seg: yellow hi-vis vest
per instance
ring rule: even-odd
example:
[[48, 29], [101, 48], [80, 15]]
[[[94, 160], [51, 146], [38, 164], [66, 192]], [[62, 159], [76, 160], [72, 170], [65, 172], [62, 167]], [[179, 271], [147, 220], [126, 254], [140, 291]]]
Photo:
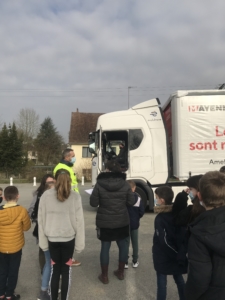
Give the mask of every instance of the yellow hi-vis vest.
[[76, 176], [74, 173], [73, 169], [65, 164], [61, 163], [60, 163], [54, 168], [53, 172], [54, 176], [55, 174], [59, 169], [63, 169], [67, 170], [70, 174], [71, 182], [71, 189], [79, 193], [78, 184]]

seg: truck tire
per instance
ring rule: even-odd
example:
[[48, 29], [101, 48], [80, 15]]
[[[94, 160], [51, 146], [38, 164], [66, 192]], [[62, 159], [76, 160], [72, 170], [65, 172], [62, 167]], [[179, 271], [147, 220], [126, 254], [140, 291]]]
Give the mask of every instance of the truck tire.
[[146, 209], [147, 205], [147, 196], [145, 192], [145, 190], [144, 192], [142, 188], [141, 190], [141, 188], [137, 186], [135, 191], [140, 197], [144, 206], [144, 209]]

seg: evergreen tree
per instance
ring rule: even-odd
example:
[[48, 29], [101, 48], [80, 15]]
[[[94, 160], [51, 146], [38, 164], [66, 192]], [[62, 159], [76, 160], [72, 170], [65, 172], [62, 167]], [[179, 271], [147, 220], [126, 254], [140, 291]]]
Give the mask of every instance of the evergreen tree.
[[63, 143], [63, 139], [61, 135], [59, 134], [50, 117], [47, 117], [43, 122], [41, 125], [40, 130], [35, 141], [36, 151], [37, 149], [38, 155], [38, 161], [41, 162], [45, 165], [47, 165], [57, 163], [61, 154], [61, 146]]
[[8, 129], [5, 123], [0, 133], [0, 167], [1, 171], [5, 171], [5, 168], [7, 168], [8, 160], [9, 156], [7, 150], [9, 147], [8, 133]]
[[12, 174], [16, 175], [20, 173], [23, 167], [25, 166], [27, 161], [23, 152], [23, 141], [22, 139], [18, 137], [18, 135], [15, 123], [12, 124], [14, 125], [9, 125], [7, 129], [6, 125], [5, 123], [0, 134], [0, 155], [1, 159], [0, 166], [1, 170], [6, 172], [7, 178], [10, 172], [11, 175]]

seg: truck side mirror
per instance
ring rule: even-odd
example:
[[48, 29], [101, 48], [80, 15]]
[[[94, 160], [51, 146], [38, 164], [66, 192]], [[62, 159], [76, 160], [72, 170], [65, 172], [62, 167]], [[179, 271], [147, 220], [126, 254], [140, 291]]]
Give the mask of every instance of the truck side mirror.
[[96, 154], [93, 148], [89, 148], [89, 152], [93, 154]]

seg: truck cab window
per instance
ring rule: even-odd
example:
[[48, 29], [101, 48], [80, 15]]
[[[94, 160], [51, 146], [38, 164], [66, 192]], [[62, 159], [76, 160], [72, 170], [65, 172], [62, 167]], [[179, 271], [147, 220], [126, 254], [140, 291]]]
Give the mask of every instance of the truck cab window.
[[103, 167], [105, 166], [108, 160], [116, 160], [120, 165], [123, 171], [126, 171], [128, 167], [128, 150], [127, 152], [128, 146], [128, 131], [105, 131], [103, 132], [102, 133], [102, 147]]
[[141, 129], [135, 129], [133, 130], [129, 130], [129, 148], [130, 150], [134, 150], [138, 148], [140, 145], [143, 139], [143, 134]]

